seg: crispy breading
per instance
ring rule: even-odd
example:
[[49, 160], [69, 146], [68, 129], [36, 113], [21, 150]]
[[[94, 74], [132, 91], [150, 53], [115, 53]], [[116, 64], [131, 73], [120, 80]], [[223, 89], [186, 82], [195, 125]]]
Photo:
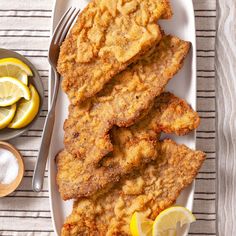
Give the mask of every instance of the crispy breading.
[[61, 233], [62, 236], [77, 236], [81, 235], [98, 236], [125, 236], [130, 234], [129, 226], [132, 214], [136, 211], [143, 213], [147, 217], [154, 220], [160, 212], [174, 204], [181, 191], [190, 184], [191, 184], [198, 172], [205, 158], [205, 153], [198, 151], [193, 151], [185, 146], [177, 144], [170, 140], [165, 140], [158, 143], [156, 149], [158, 153], [158, 158], [152, 162], [145, 168], [141, 169], [131, 176], [123, 180], [112, 188], [110, 192], [102, 195], [91, 198], [85, 198], [74, 203], [73, 212], [66, 220]]
[[92, 0], [79, 16], [77, 21], [68, 36], [65, 40], [61, 48], [58, 64], [58, 71], [63, 76], [62, 87], [70, 99], [71, 103], [76, 104], [89, 97], [91, 97], [102, 89], [105, 83], [109, 81], [114, 76], [124, 69], [130, 64], [136, 60], [144, 53], [161, 40], [162, 34], [160, 28], [157, 24], [157, 20], [161, 18], [170, 18], [172, 14], [168, 0], [114, 0], [110, 1], [104, 0]]
[[158, 154], [156, 151], [157, 139], [158, 134], [162, 131], [168, 133], [175, 133], [181, 135], [186, 134], [198, 127], [200, 120], [198, 114], [183, 100], [170, 93], [166, 92], [157, 97], [152, 108], [146, 116], [134, 125], [127, 128], [122, 128], [114, 127], [111, 131], [111, 138], [114, 148], [113, 152], [101, 160], [99, 167], [95, 167], [94, 165], [87, 165], [81, 160], [73, 156], [65, 150], [60, 153], [57, 158], [58, 166], [57, 181], [61, 195], [64, 200], [94, 195], [93, 194], [105, 191], [121, 179], [120, 178], [156, 158]]
[[155, 97], [161, 93], [170, 79], [181, 69], [184, 59], [188, 52], [190, 47], [190, 43], [179, 39], [173, 36], [165, 36], [157, 46], [150, 51], [135, 64], [130, 66], [127, 70], [118, 75], [104, 87], [104, 89], [94, 97], [88, 100], [79, 106], [70, 105], [69, 110], [69, 116], [64, 124], [65, 136], [64, 141], [66, 150], [70, 153], [74, 155], [88, 163], [97, 163], [107, 154], [113, 150], [109, 135], [109, 130], [115, 125], [122, 127], [126, 127], [133, 124], [139, 118], [145, 114], [150, 108], [153, 103]]

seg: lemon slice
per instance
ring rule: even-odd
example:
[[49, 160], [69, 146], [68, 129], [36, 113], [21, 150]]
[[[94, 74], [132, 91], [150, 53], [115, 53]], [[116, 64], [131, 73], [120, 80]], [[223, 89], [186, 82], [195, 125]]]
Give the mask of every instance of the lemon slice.
[[155, 220], [153, 226], [153, 230], [152, 235], [155, 236], [166, 236], [171, 234], [172, 235], [176, 235], [177, 229], [177, 224], [179, 223], [181, 228], [184, 224], [189, 224], [195, 221], [197, 221], [196, 220], [193, 214], [187, 209], [183, 207], [179, 206], [175, 206], [167, 209], [160, 213]]
[[15, 78], [19, 80], [26, 85], [28, 85], [28, 78], [27, 74], [23, 71], [21, 70], [17, 70], [17, 67], [10, 69], [12, 70], [7, 70], [7, 67], [6, 66], [2, 67], [0, 65], [0, 77], [6, 77], [4, 76], [11, 77]]
[[15, 114], [16, 110], [16, 104], [11, 105], [13, 106], [5, 107], [0, 107], [0, 129], [2, 129], [6, 127], [7, 127], [7, 126], [12, 120]]
[[0, 59], [0, 77], [4, 77], [6, 76], [16, 78], [26, 85], [28, 84], [28, 76], [32, 76], [33, 74], [31, 70], [28, 65], [25, 64], [25, 63], [18, 59], [14, 58], [3, 58], [5, 59]]
[[143, 216], [143, 214], [136, 212], [132, 215], [130, 226], [130, 228], [132, 236], [151, 236], [152, 234], [152, 229], [153, 221]]
[[14, 128], [15, 129], [22, 128], [26, 126], [34, 119], [38, 112], [40, 103], [40, 99], [38, 93], [32, 84], [29, 87], [31, 94], [31, 99], [27, 101], [28, 100], [23, 99], [19, 102], [17, 111], [15, 116], [11, 123], [7, 126], [10, 128]]
[[21, 71], [23, 72], [28, 76], [32, 76], [33, 74], [30, 68], [30, 67], [20, 60], [16, 58], [3, 58], [5, 59], [0, 59], [0, 76], [9, 76], [16, 77], [12, 75], [19, 75], [17, 74]]
[[12, 77], [0, 77], [0, 106], [4, 107], [7, 106], [11, 105], [18, 101], [22, 97], [29, 101], [30, 97], [30, 91], [28, 87], [18, 80]]

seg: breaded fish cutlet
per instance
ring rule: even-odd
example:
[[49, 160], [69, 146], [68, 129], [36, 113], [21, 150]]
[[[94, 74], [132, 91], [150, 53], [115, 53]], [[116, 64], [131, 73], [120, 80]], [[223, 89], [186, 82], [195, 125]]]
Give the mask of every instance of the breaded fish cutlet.
[[97, 163], [107, 154], [113, 150], [109, 135], [110, 129], [115, 125], [122, 127], [126, 127], [131, 125], [146, 113], [151, 107], [156, 96], [161, 94], [169, 80], [181, 69], [184, 60], [190, 48], [190, 43], [173, 36], [164, 36], [158, 45], [152, 49], [133, 65], [127, 68], [127, 70], [114, 77], [104, 88], [103, 90], [94, 97], [88, 100], [79, 106], [70, 105], [69, 110], [69, 116], [64, 125], [65, 134], [64, 141], [65, 147], [67, 151], [88, 163], [92, 164]]
[[198, 151], [194, 151], [183, 145], [179, 145], [170, 140], [165, 140], [157, 143], [156, 149], [159, 154], [159, 158], [148, 164], [146, 168], [141, 169], [135, 173], [120, 182], [107, 193], [89, 198], [82, 199], [75, 202], [72, 214], [66, 219], [61, 232], [61, 236], [77, 236], [81, 235], [98, 236], [126, 236], [130, 235], [130, 231], [129, 226], [132, 214], [137, 211], [143, 213], [144, 216], [154, 220], [160, 212], [174, 204], [181, 191], [190, 184], [192, 183], [205, 159], [205, 153]]
[[77, 104], [89, 97], [91, 97], [102, 89], [104, 85], [114, 76], [124, 69], [130, 64], [136, 60], [149, 49], [161, 40], [162, 34], [160, 28], [157, 24], [157, 20], [161, 18], [170, 18], [172, 14], [168, 0], [114, 0], [110, 1], [104, 0], [92, 0], [79, 16], [77, 21], [68, 36], [65, 40], [61, 47], [58, 64], [58, 71], [63, 76], [62, 87], [67, 94], [72, 104]]
[[156, 98], [153, 106], [147, 115], [134, 125], [127, 128], [122, 128], [114, 127], [111, 131], [111, 138], [114, 148], [113, 152], [102, 159], [97, 168], [93, 165], [87, 165], [81, 160], [73, 156], [65, 150], [60, 153], [57, 158], [58, 170], [57, 177], [57, 181], [62, 198], [66, 200], [73, 198], [79, 198], [96, 194], [98, 194], [105, 191], [114, 185], [121, 177], [130, 173], [134, 170], [159, 157], [156, 151], [157, 140], [160, 132], [173, 133], [180, 135], [186, 134], [198, 127], [200, 119], [197, 113], [183, 100], [166, 91]]

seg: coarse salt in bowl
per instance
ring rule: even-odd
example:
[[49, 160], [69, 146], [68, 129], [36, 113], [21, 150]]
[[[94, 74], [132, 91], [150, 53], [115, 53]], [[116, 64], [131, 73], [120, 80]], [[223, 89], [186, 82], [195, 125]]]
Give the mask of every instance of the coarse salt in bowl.
[[0, 197], [6, 196], [7, 195], [13, 192], [19, 185], [23, 177], [24, 170], [24, 166], [21, 154], [17, 151], [17, 149], [10, 144], [5, 142], [0, 142], [0, 170], [1, 168], [0, 177]]
[[18, 174], [19, 170], [19, 165], [17, 160], [13, 153], [4, 148], [0, 148], [0, 170], [1, 168], [0, 177], [0, 184], [9, 184], [13, 182], [16, 178]]

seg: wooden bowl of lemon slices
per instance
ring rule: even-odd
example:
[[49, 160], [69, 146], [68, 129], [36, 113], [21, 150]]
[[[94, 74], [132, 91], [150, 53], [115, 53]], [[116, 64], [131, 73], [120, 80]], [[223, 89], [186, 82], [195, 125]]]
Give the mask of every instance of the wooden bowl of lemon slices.
[[26, 58], [19, 54], [15, 52], [8, 50], [4, 49], [0, 49], [0, 140], [8, 140], [16, 137], [20, 135], [29, 129], [31, 125], [35, 122], [39, 115], [40, 111], [42, 107], [44, 95], [43, 85], [39, 75], [33, 64], [29, 62]]

